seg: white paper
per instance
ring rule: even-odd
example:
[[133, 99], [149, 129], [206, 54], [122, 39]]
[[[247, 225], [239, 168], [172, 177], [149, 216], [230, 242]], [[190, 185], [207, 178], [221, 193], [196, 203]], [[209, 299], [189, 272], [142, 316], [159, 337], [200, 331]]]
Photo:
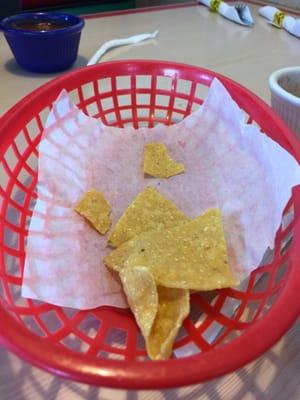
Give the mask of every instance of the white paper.
[[[285, 15], [282, 22], [282, 27], [291, 34], [297, 37], [300, 37], [300, 19], [297, 19], [288, 15]], [[281, 12], [280, 10], [275, 7], [271, 6], [266, 6], [259, 8], [259, 14], [265, 18], [274, 25], [278, 27], [280, 27], [279, 26], [273, 23], [274, 17], [274, 16], [277, 12]]]
[[[223, 1], [222, 1], [218, 9], [218, 13], [224, 17], [237, 23], [246, 26], [252, 26], [254, 23], [249, 7], [245, 4], [243, 3], [239, 6], [233, 5], [229, 5]], [[211, 0], [198, 0], [199, 3], [211, 8]]]
[[[275, 234], [281, 222], [282, 212], [291, 194], [291, 188], [300, 183], [300, 169], [294, 158], [276, 143], [259, 131], [256, 125], [245, 123], [245, 116], [219, 81], [215, 79], [201, 108], [177, 124], [170, 126], [159, 125], [154, 128], [124, 128], [106, 127], [99, 121], [86, 116], [72, 104], [67, 93], [62, 93], [49, 115], [39, 150], [38, 200], [31, 221], [26, 252], [26, 259], [22, 295], [63, 306], [85, 309], [106, 305], [126, 307], [126, 302], [118, 280], [103, 265], [102, 260], [109, 250], [106, 246], [107, 238], [98, 234], [73, 210], [75, 204], [87, 189], [93, 187], [103, 193], [112, 206], [112, 220], [114, 225], [135, 196], [150, 185], [155, 187], [193, 219], [211, 207], [219, 207], [222, 213], [230, 266], [237, 277], [242, 280], [259, 265], [266, 250], [273, 247]], [[186, 173], [165, 180], [152, 178], [145, 179], [141, 168], [144, 144], [153, 141], [165, 143], [174, 159], [185, 164]]]
[[115, 47], [139, 43], [139, 42], [155, 38], [159, 32], [157, 29], [155, 32], [136, 35], [127, 38], [115, 39], [109, 41], [104, 43], [95, 53], [88, 62], [87, 65], [92, 65], [97, 63], [103, 56], [103, 55], [111, 49]]

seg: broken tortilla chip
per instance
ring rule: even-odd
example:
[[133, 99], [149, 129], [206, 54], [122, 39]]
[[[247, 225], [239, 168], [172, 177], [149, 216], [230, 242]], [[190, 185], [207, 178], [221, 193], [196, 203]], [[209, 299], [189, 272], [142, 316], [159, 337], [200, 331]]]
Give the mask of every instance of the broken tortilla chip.
[[201, 216], [192, 221], [169, 228], [144, 232], [129, 241], [124, 243], [105, 257], [104, 262], [107, 266], [117, 271], [121, 270], [124, 266], [129, 267], [140, 265], [147, 267], [152, 274], [157, 285], [181, 289], [202, 290], [210, 290], [228, 287], [239, 284], [229, 268], [221, 214], [218, 209], [210, 209]]
[[95, 228], [99, 233], [104, 234], [108, 231], [111, 225], [111, 221], [110, 217], [111, 207], [103, 195], [99, 192], [92, 188], [84, 193], [83, 197], [77, 203], [74, 208], [75, 211], [82, 216], [89, 222], [91, 226]]
[[169, 358], [172, 352], [172, 347], [183, 321], [189, 313], [189, 291], [185, 290], [162, 287], [157, 287], [153, 278], [148, 269], [142, 266], [137, 266], [130, 268], [123, 268], [120, 272], [120, 276], [129, 305], [133, 313], [145, 340], [147, 352], [150, 358], [154, 360], [165, 359]]
[[159, 303], [156, 317], [149, 336], [146, 340], [147, 353], [152, 360], [157, 360], [168, 359], [171, 355], [174, 342], [182, 323], [189, 313], [190, 308], [189, 295], [189, 291], [180, 289], [168, 288], [161, 286], [157, 287]]
[[147, 268], [137, 266], [132, 268], [123, 268], [120, 272], [119, 276], [120, 276], [125, 294], [126, 294], [128, 303], [135, 317], [137, 323], [140, 328], [144, 338], [147, 338], [150, 334], [158, 309], [158, 295], [156, 285], [152, 275]]
[[113, 247], [118, 247], [123, 243], [131, 239], [135, 236], [143, 232], [154, 229], [167, 228], [175, 225], [181, 222], [187, 222], [191, 220], [170, 201], [162, 195], [153, 187], [147, 187], [144, 191], [137, 196], [123, 214], [113, 229], [109, 238], [108, 241]]
[[183, 173], [185, 169], [183, 163], [178, 163], [170, 157], [166, 146], [162, 143], [150, 143], [144, 145], [144, 173], [154, 177], [161, 178], [168, 178], [178, 174]]

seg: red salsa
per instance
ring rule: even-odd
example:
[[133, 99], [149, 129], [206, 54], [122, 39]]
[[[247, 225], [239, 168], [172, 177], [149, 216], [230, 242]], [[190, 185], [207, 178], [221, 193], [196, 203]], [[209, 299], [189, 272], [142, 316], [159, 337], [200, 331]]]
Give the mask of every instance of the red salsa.
[[28, 20], [13, 22], [11, 23], [11, 27], [15, 29], [19, 29], [31, 31], [50, 31], [65, 28], [71, 25], [66, 21], [61, 22], [53, 21], [38, 20], [32, 19], [34, 20]]

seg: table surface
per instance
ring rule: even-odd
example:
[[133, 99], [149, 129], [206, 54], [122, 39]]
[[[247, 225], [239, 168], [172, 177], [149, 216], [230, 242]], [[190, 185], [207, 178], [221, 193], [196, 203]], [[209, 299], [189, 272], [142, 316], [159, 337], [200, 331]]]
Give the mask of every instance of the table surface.
[[[107, 15], [86, 19], [86, 25], [82, 35], [78, 59], [73, 68], [85, 65], [97, 48], [105, 41], [160, 29], [157, 39], [135, 45], [115, 49], [105, 55], [102, 61], [121, 59], [161, 59], [192, 64], [211, 69], [234, 79], [269, 103], [268, 77], [273, 70], [288, 66], [299, 65], [299, 49], [300, 41], [286, 32], [274, 28], [258, 15], [258, 5], [252, 4], [251, 11], [256, 23], [253, 28], [243, 27], [212, 13], [205, 6], [187, 5], [176, 8], [154, 9], [143, 12]], [[65, 381], [28, 365], [0, 347], [0, 400], [36, 400], [40, 399], [55, 400], [67, 399], [78, 400], [106, 400], [110, 399], [123, 400], [152, 400], [207, 399], [211, 400], [242, 399], [283, 399], [300, 400], [300, 320], [291, 329], [271, 350], [255, 361], [234, 373], [207, 383], [174, 390], [156, 391], [123, 391], [89, 386]], [[40, 75], [26, 72], [17, 66], [2, 35], [0, 39], [0, 115], [31, 91], [59, 74]]]

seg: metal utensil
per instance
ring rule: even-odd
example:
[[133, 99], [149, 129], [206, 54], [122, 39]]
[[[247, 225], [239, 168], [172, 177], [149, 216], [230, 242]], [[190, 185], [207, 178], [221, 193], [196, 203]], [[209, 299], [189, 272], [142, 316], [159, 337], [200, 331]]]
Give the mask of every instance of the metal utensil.
[[247, 4], [243, 3], [236, 3], [238, 4], [233, 4], [233, 5], [237, 12], [239, 17], [244, 24], [250, 26], [254, 25], [253, 21], [248, 19], [248, 8]]

